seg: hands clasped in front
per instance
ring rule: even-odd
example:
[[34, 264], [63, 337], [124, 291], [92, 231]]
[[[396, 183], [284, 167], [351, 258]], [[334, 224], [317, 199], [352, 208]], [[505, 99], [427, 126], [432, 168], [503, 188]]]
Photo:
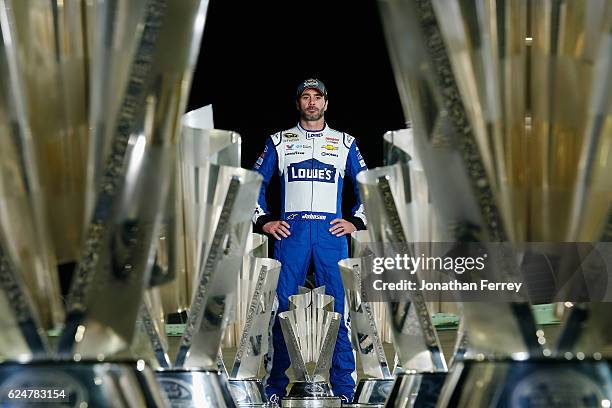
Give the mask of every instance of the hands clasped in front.
[[[284, 238], [288, 238], [291, 234], [290, 229], [290, 225], [285, 221], [271, 221], [263, 225], [263, 231], [268, 234], [272, 235], [276, 240], [280, 240]], [[356, 227], [352, 223], [341, 218], [336, 218], [329, 223], [333, 225], [329, 230], [331, 234], [335, 235], [337, 238], [347, 234], [351, 234], [352, 232], [356, 231]]]

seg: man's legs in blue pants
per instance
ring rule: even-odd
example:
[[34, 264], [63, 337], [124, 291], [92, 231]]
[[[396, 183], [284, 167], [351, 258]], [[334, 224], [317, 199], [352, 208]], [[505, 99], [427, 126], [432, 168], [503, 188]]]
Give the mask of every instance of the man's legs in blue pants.
[[299, 221], [291, 223], [291, 236], [275, 243], [275, 256], [282, 264], [277, 291], [279, 306], [272, 333], [273, 350], [268, 350], [272, 355], [272, 369], [265, 383], [268, 399], [275, 395], [279, 398], [285, 396], [288, 379], [285, 372], [290, 365], [290, 362], [277, 314], [288, 310], [288, 296], [298, 293], [298, 286], [304, 285], [311, 257], [314, 257], [316, 286], [326, 285], [326, 294], [334, 296], [334, 309], [343, 316], [341, 322], [332, 360], [332, 367], [330, 371], [330, 380], [335, 396], [345, 396], [350, 402], [354, 393], [355, 379], [355, 360], [344, 315], [344, 293], [338, 265], [338, 261], [348, 257], [348, 246], [345, 237], [334, 237], [328, 230], [330, 226], [327, 222], [300, 221], [306, 223], [298, 226]]
[[[338, 264], [340, 260], [348, 257], [348, 245], [344, 236], [339, 238], [333, 236], [331, 243], [326, 239], [319, 239], [313, 247], [313, 255], [315, 267], [315, 277], [317, 286], [325, 285], [326, 294], [334, 296], [334, 310], [342, 316], [332, 360], [332, 366], [330, 370], [330, 382], [335, 396], [345, 396], [348, 402], [352, 401], [356, 379], [355, 358], [350, 340], [350, 335], [345, 316], [345, 296]], [[327, 225], [323, 225], [319, 232], [320, 236], [325, 237], [325, 233], [329, 234]]]
[[281, 270], [277, 287], [278, 309], [272, 331], [272, 338], [273, 350], [268, 351], [272, 356], [272, 368], [269, 375], [264, 382], [268, 398], [273, 399], [274, 394], [278, 399], [286, 395], [286, 390], [289, 380], [285, 373], [290, 365], [290, 361], [278, 317], [281, 312], [288, 310], [288, 297], [298, 293], [298, 287], [304, 285], [311, 257], [310, 228], [291, 228], [291, 236], [275, 243], [274, 257], [282, 263]]

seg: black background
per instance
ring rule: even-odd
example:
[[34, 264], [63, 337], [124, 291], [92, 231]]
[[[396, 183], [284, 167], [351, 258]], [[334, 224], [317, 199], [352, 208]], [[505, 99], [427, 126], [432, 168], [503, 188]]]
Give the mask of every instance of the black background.
[[[373, 168], [382, 165], [382, 136], [386, 131], [403, 128], [405, 123], [386, 48], [376, 0], [252, 1], [210, 0], [201, 49], [188, 102], [188, 111], [212, 103], [216, 128], [236, 131], [242, 135], [242, 166], [250, 169], [263, 148], [266, 136], [296, 125], [298, 118], [295, 102], [296, 86], [307, 77], [316, 77], [326, 84], [330, 98], [326, 119], [332, 128], [346, 132], [356, 137], [368, 167]], [[279, 214], [279, 184], [276, 176], [268, 189], [268, 204], [273, 214]], [[62, 293], [67, 293], [74, 263], [60, 265]], [[354, 203], [349, 182], [344, 191], [343, 210], [347, 211]]]
[[[295, 126], [299, 117], [295, 106], [295, 94], [298, 83], [309, 77], [315, 77], [323, 81], [328, 89], [329, 103], [326, 119], [332, 128], [349, 133], [356, 137], [368, 168], [382, 165], [382, 136], [385, 131], [403, 128], [405, 123], [386, 48], [376, 0], [340, 1], [259, 1], [211, 0], [209, 7], [199, 60], [193, 79], [193, 84], [188, 106], [189, 110], [212, 103], [216, 128], [237, 131], [242, 137], [242, 166], [250, 169], [263, 148], [266, 137], [278, 131]], [[273, 180], [269, 193], [269, 203], [273, 212], [278, 211], [278, 182]], [[345, 188], [345, 209], [352, 204]]]

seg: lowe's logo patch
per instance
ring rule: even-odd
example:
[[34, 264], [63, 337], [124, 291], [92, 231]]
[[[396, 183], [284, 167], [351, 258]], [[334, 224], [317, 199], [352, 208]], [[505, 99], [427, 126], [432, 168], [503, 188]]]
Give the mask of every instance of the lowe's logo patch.
[[321, 162], [315, 159], [312, 159], [288, 165], [288, 182], [301, 181], [313, 181], [330, 183], [334, 183], [335, 181], [336, 168], [332, 165]]
[[308, 132], [306, 135], [306, 139], [310, 139], [316, 137], [320, 137], [324, 134], [322, 132], [316, 133], [312, 133]]

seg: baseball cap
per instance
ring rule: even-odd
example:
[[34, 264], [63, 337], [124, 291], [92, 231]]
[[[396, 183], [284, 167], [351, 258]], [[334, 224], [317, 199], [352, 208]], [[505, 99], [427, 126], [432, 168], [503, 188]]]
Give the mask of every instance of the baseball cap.
[[300, 83], [297, 89], [297, 93], [296, 98], [298, 98], [302, 95], [305, 90], [310, 88], [317, 89], [327, 100], [327, 91], [325, 85], [318, 79], [311, 78], [307, 79]]

